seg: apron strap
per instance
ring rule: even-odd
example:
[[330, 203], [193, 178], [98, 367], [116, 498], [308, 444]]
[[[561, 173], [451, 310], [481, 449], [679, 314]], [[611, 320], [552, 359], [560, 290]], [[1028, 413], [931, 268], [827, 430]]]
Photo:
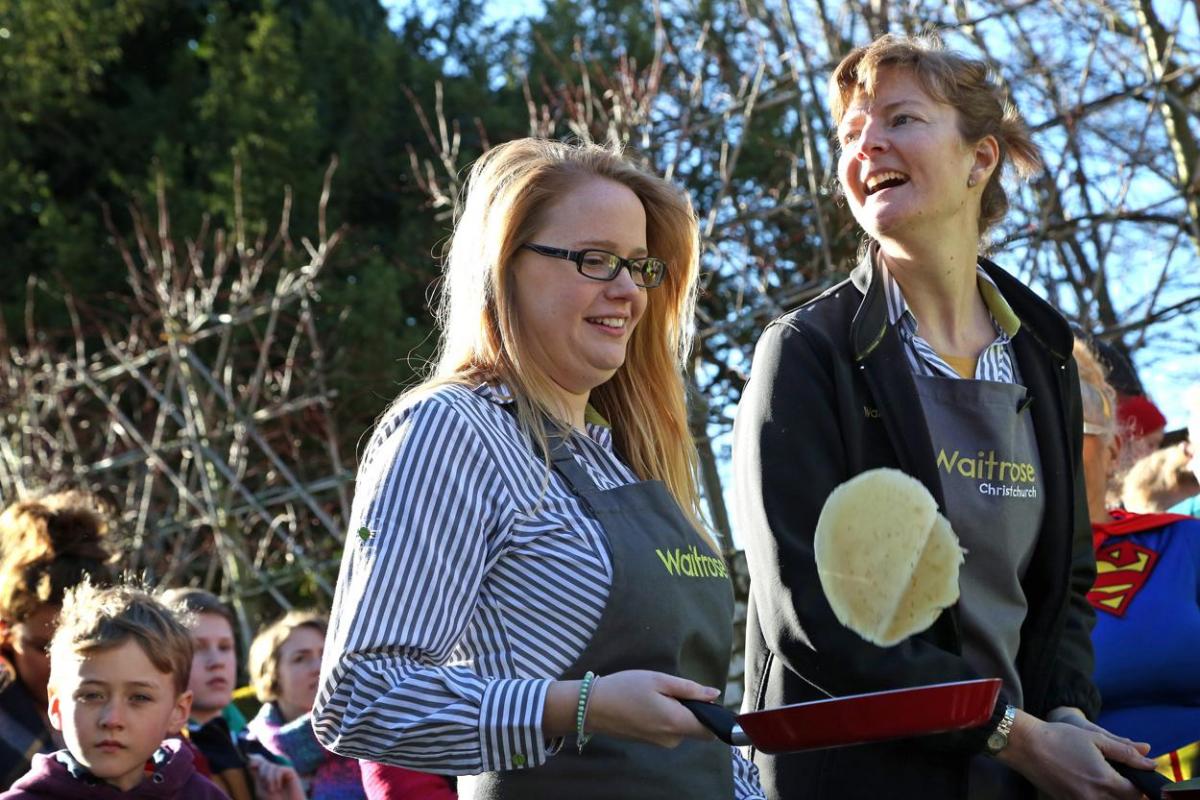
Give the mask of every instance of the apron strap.
[[[566, 444], [564, 438], [547, 417], [542, 415], [543, 429], [549, 442], [551, 466], [563, 479], [571, 490], [582, 500], [589, 511], [593, 510], [588, 499], [590, 495], [602, 492], [593, 479], [579, 463]], [[504, 411], [519, 425], [515, 402], [503, 404], [499, 407]]]
[[588, 473], [579, 463], [567, 445], [564, 438], [546, 421], [545, 428], [550, 444], [550, 455], [552, 466], [560, 475], [575, 494], [586, 502], [589, 495], [601, 491]]

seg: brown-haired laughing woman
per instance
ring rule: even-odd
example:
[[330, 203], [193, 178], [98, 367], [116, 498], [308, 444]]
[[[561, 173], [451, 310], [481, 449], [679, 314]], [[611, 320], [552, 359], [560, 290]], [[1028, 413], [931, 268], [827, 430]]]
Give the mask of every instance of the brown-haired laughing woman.
[[[1095, 575], [1080, 466], [1081, 421], [1071, 331], [1055, 310], [980, 252], [984, 235], [1008, 209], [1000, 174], [1010, 164], [1026, 175], [1039, 166], [1039, 154], [1015, 110], [984, 64], [947, 51], [929, 39], [885, 36], [843, 58], [830, 79], [831, 105], [839, 139], [838, 178], [847, 203], [869, 240], [849, 280], [771, 324], [760, 341], [735, 426], [734, 465], [737, 524], [745, 540], [752, 579], [747, 651], [747, 703], [756, 709], [824, 697], [982, 677], [1003, 677], [1003, 693], [990, 721], [979, 729], [925, 739], [788, 756], [755, 756], [770, 797], [1021, 798], [1039, 789], [1057, 798], [1137, 797], [1139, 793], [1106, 763], [1105, 757], [1145, 768], [1144, 749], [1092, 725], [1100, 701], [1092, 683], [1091, 612], [1085, 597]], [[925, 483], [968, 551], [960, 580], [961, 599], [928, 630], [887, 649], [873, 646], [838, 624], [822, 594], [813, 555], [813, 533], [823, 502], [837, 484], [876, 466], [899, 468]]]

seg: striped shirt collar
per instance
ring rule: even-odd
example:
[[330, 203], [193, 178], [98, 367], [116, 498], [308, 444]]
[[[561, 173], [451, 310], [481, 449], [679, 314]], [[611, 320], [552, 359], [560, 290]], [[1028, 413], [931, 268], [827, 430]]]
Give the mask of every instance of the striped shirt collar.
[[[1021, 323], [993, 280], [985, 271], [982, 265], [977, 264], [977, 285], [988, 311], [997, 338], [976, 358], [973, 378], [1004, 383], [1018, 383], [1017, 368], [1011, 346], [1011, 339], [1018, 332]], [[900, 286], [880, 259], [879, 271], [889, 324], [893, 326], [901, 341], [906, 358], [913, 373], [919, 375], [957, 379], [964, 376], [918, 334], [916, 318], [907, 304]], [[876, 248], [871, 247], [864, 259], [875, 258]], [[866, 273], [873, 276], [874, 271], [867, 268]]]
[[[585, 425], [589, 437], [607, 449], [612, 450], [612, 433], [610, 424], [589, 402], [585, 411]], [[482, 382], [473, 389], [476, 394], [498, 405], [507, 405], [515, 402], [515, 396], [509, 387], [501, 382], [492, 383]]]
[[[988, 311], [998, 336], [1005, 343], [1015, 336], [1020, 327], [1020, 320], [1005, 299], [992, 278], [988, 276], [982, 265], [977, 264], [976, 271], [978, 289]], [[880, 262], [880, 273], [883, 278], [885, 295], [887, 300], [889, 324], [895, 325], [903, 319], [906, 323], [901, 328], [910, 328], [912, 333], [916, 334], [918, 330], [918, 323], [907, 303], [900, 286], [885, 264]]]

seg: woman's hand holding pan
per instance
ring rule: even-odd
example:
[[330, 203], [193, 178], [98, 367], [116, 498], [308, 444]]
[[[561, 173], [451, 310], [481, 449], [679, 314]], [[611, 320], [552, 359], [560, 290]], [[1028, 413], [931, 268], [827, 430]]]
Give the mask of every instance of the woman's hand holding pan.
[[1140, 770], [1153, 770], [1154, 762], [1145, 756], [1150, 746], [1116, 736], [1082, 718], [1059, 722], [1045, 722], [1018, 710], [1008, 746], [997, 757], [1022, 774], [1049, 796], [1063, 800], [1138, 800], [1144, 795], [1127, 780], [1116, 772], [1109, 762], [1119, 762]]
[[594, 687], [587, 715], [587, 730], [643, 741], [666, 747], [675, 747], [685, 738], [710, 740], [714, 737], [697, 719], [694, 714], [676, 700], [691, 699], [712, 702], [720, 695], [719, 690], [686, 679], [657, 672], [641, 670], [628, 670], [601, 677]]
[[[592, 686], [587, 707], [585, 730], [590, 734], [602, 734], [646, 742], [665, 747], [675, 747], [686, 738], [710, 740], [714, 737], [678, 699], [690, 699], [711, 702], [719, 697], [720, 691], [683, 678], [649, 670], [627, 670], [598, 677]], [[548, 691], [542, 728], [547, 735], [555, 736], [574, 733], [580, 681], [554, 681]]]

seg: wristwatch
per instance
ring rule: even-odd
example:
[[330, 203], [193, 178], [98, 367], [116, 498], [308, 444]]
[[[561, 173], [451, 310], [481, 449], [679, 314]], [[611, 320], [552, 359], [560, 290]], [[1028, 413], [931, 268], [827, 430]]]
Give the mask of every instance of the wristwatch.
[[1017, 708], [1012, 705], [1008, 705], [1001, 719], [986, 741], [987, 753], [992, 756], [998, 755], [1009, 743], [1009, 738], [1015, 719]]

